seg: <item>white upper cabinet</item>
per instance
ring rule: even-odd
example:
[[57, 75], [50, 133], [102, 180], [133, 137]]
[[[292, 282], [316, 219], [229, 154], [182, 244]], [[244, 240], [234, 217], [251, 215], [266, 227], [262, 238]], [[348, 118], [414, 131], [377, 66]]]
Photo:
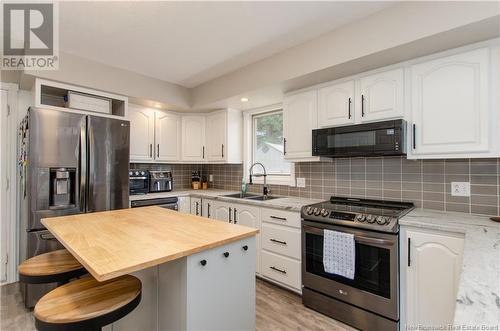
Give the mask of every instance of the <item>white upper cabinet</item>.
[[313, 90], [285, 96], [284, 100], [283, 109], [284, 148], [284, 158], [290, 161], [311, 160], [320, 159], [312, 156], [312, 130], [317, 128], [317, 91]]
[[182, 161], [206, 161], [205, 131], [205, 123], [206, 117], [201, 115], [191, 116], [182, 116]]
[[130, 122], [130, 159], [133, 161], [150, 161], [154, 160], [153, 152], [154, 136], [154, 126], [155, 112], [151, 109], [129, 105], [129, 111], [128, 115]]
[[440, 58], [411, 66], [411, 81], [412, 117], [411, 138], [409, 150], [413, 158], [439, 158], [492, 156], [496, 146], [494, 136], [496, 117], [489, 102], [490, 92], [490, 68], [489, 49], [483, 48], [464, 53]]
[[227, 116], [226, 111], [220, 111], [207, 115], [206, 129], [207, 143], [206, 154], [208, 161], [223, 161], [225, 157], [224, 152], [225, 147], [227, 153], [226, 134], [227, 134], [226, 127], [226, 122]]
[[455, 305], [462, 267], [462, 260], [464, 241], [463, 237], [455, 234], [419, 229], [414, 229], [403, 227], [401, 242], [403, 254], [401, 263], [402, 267], [402, 283], [405, 293], [401, 296], [407, 300], [402, 303], [403, 315], [406, 319], [405, 325], [417, 325], [440, 326], [452, 324], [455, 310]]
[[318, 89], [318, 127], [328, 127], [354, 123], [355, 118], [354, 113], [354, 99], [355, 85], [353, 80], [336, 84]]
[[155, 130], [156, 134], [155, 157], [157, 161], [176, 161], [180, 160], [181, 142], [181, 116], [173, 113], [158, 111], [155, 112]]
[[404, 72], [402, 68], [392, 70], [378, 73], [359, 78], [359, 87], [358, 100], [360, 107], [360, 121], [363, 122], [383, 120], [400, 117], [404, 117]]

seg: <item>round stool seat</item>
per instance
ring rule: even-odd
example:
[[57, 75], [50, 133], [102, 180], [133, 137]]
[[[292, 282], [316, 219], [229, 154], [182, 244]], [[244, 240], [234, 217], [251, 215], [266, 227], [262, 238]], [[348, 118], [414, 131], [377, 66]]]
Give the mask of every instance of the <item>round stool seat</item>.
[[56, 331], [63, 330], [97, 330], [123, 317], [132, 311], [140, 303], [142, 285], [139, 279], [133, 276], [125, 275], [109, 281], [99, 282], [90, 276], [82, 278], [61, 286], [48, 293], [39, 300], [34, 309], [35, 325], [38, 330]]
[[32, 257], [21, 263], [18, 268], [20, 279], [23, 282], [35, 284], [57, 282], [64, 282], [72, 278], [78, 277], [87, 273], [84, 267], [74, 258], [72, 254], [65, 249], [61, 249]]

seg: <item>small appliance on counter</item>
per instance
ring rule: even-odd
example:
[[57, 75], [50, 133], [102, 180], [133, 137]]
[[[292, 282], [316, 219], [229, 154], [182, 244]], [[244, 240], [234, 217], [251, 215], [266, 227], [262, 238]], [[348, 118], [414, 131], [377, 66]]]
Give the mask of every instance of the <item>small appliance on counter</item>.
[[149, 170], [137, 170], [133, 169], [129, 171], [129, 191], [130, 195], [145, 194], [149, 192]]
[[172, 191], [173, 187], [172, 173], [169, 171], [150, 171], [149, 174], [149, 193], [161, 192], [165, 192]]

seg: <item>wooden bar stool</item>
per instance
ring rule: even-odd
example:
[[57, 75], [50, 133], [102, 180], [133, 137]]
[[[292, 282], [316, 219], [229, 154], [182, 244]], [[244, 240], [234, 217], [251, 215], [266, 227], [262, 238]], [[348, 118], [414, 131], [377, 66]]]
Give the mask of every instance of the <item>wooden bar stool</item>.
[[142, 285], [139, 279], [133, 276], [126, 275], [109, 281], [99, 282], [90, 276], [82, 278], [61, 286], [48, 293], [39, 300], [34, 309], [35, 325], [38, 330], [45, 331], [82, 331], [101, 330], [102, 327], [120, 319], [135, 309], [141, 300], [141, 291]]
[[86, 269], [65, 249], [62, 249], [35, 256], [21, 263], [18, 268], [20, 281], [32, 284], [50, 283], [57, 282], [61, 284], [67, 283], [70, 279], [79, 277], [87, 273]]

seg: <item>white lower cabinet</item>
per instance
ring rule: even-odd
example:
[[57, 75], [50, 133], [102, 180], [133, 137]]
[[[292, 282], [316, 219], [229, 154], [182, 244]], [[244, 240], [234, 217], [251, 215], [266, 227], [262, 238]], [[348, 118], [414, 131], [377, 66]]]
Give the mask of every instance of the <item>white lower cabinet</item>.
[[191, 211], [191, 205], [190, 198], [189, 196], [186, 196], [182, 197], [178, 197], [178, 202], [179, 212], [186, 213], [190, 213]]
[[429, 230], [401, 226], [401, 268], [402, 300], [401, 305], [402, 321], [401, 325], [410, 327], [418, 325], [435, 326], [445, 326], [453, 323], [456, 299], [462, 266], [462, 259], [464, 243], [464, 236], [460, 234]]
[[[233, 221], [234, 223], [254, 228], [261, 229], [260, 211], [259, 207], [245, 205], [243, 204], [235, 204], [232, 206], [233, 210]], [[257, 249], [256, 260], [256, 273], [260, 275], [260, 261], [261, 239], [261, 235], [260, 233], [256, 235], [256, 245]]]
[[190, 213], [194, 215], [201, 216], [202, 216], [202, 200], [201, 198], [197, 198], [191, 197], [190, 200]]
[[299, 229], [289, 228], [264, 222], [262, 225], [262, 231], [261, 246], [265, 250], [299, 260], [301, 259], [301, 232]]
[[301, 289], [301, 262], [296, 260], [292, 259], [263, 250], [261, 252], [261, 274], [267, 278], [278, 282], [297, 291]]

